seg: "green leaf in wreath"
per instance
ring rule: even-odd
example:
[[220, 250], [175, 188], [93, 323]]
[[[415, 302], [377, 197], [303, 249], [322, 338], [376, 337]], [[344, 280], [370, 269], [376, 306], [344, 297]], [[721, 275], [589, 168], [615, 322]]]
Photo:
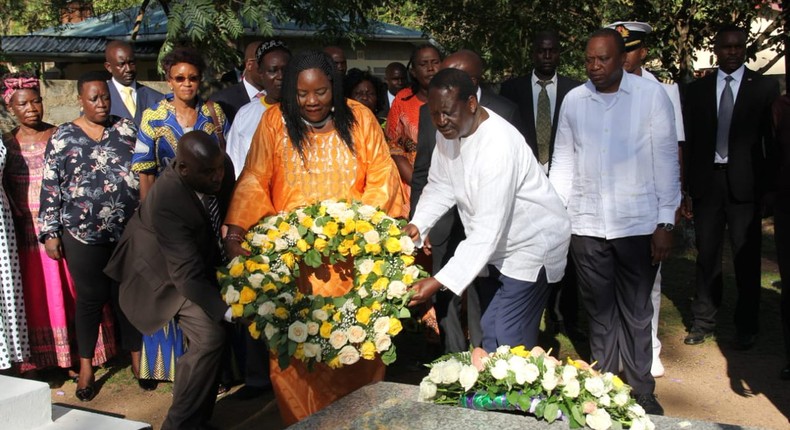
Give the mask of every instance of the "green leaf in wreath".
[[550, 423], [554, 422], [557, 417], [557, 412], [559, 411], [559, 407], [557, 403], [551, 402], [546, 404], [546, 406], [543, 412], [543, 416], [546, 421]]
[[341, 307], [346, 303], [347, 299], [344, 297], [337, 297], [333, 299], [334, 304], [336, 308], [340, 308]]
[[411, 316], [409, 309], [405, 307], [404, 307], [400, 309], [399, 314], [399, 318], [402, 319], [410, 318]]
[[322, 308], [325, 304], [325, 299], [323, 296], [317, 295], [319, 296], [314, 296], [312, 300], [313, 304], [312, 308], [314, 309], [318, 309]]
[[397, 359], [396, 350], [393, 346], [391, 348], [382, 354], [381, 355], [382, 362], [386, 365], [388, 365], [394, 362]]
[[620, 421], [614, 420], [612, 420], [612, 426], [609, 428], [612, 430], [623, 430], [623, 425]]
[[297, 343], [295, 342], [289, 342], [288, 345], [288, 354], [289, 356], [293, 356], [297, 348]]
[[290, 355], [281, 353], [278, 357], [278, 363], [281, 370], [285, 370], [290, 364]]
[[535, 411], [535, 415], [538, 417], [543, 417], [546, 406], [546, 402], [544, 401], [540, 401], [536, 406]]
[[575, 422], [578, 423], [578, 427], [571, 427], [574, 428], [578, 428], [586, 425], [586, 420], [580, 406], [576, 404], [571, 404], [570, 408], [570, 412], [571, 424]]
[[523, 411], [527, 411], [530, 409], [531, 403], [531, 397], [527, 395], [523, 395], [518, 396], [518, 398], [516, 402], [512, 402], [513, 404], [517, 404], [522, 410]]
[[300, 225], [297, 226], [297, 229], [300, 235], [300, 236], [304, 237], [308, 231], [306, 227], [300, 224]]
[[314, 249], [312, 249], [307, 251], [304, 257], [304, 263], [313, 268], [317, 268], [321, 266], [322, 260], [320, 253]]

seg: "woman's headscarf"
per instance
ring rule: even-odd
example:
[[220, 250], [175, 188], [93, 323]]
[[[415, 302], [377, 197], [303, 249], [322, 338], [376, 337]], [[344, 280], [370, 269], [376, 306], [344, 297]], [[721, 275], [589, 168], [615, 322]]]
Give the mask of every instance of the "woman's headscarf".
[[3, 99], [6, 105], [8, 105], [13, 94], [17, 91], [23, 89], [34, 89], [38, 91], [40, 87], [39, 79], [35, 77], [15, 74], [13, 75], [8, 75], [3, 78]]

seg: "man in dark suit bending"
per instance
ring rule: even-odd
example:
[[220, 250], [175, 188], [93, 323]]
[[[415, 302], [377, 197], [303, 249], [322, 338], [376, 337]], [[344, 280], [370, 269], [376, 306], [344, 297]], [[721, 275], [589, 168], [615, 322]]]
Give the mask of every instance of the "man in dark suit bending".
[[179, 141], [175, 160], [159, 177], [143, 203], [130, 221], [118, 246], [104, 272], [120, 283], [120, 304], [128, 319], [143, 333], [152, 334], [173, 318], [177, 318], [189, 345], [187, 352], [177, 360], [172, 403], [162, 429], [199, 429], [210, 419], [217, 391], [217, 377], [225, 334], [222, 321], [231, 321], [231, 310], [221, 297], [215, 273], [222, 260], [219, 229], [222, 221], [222, 210], [217, 197], [232, 190], [233, 175], [225, 175], [226, 162], [224, 154], [214, 140], [202, 131], [193, 131], [184, 135]]
[[[521, 117], [515, 104], [482, 86], [483, 62], [477, 54], [469, 50], [462, 50], [448, 56], [441, 64], [441, 69], [452, 68], [459, 69], [468, 73], [477, 88], [477, 97], [481, 105], [492, 110], [512, 124], [523, 134], [524, 128], [521, 123]], [[427, 183], [432, 156], [436, 143], [437, 130], [432, 120], [427, 103], [420, 108], [417, 150], [412, 180], [411, 209], [413, 216], [423, 189]], [[458, 352], [468, 350], [466, 336], [461, 325], [461, 298], [450, 291], [440, 291], [436, 296], [435, 309], [445, 352]], [[429, 238], [433, 262], [432, 273], [437, 273], [453, 255], [455, 248], [464, 238], [464, 229], [455, 207], [441, 218], [431, 230]], [[482, 339], [482, 331], [480, 327], [481, 310], [480, 301], [475, 288], [468, 288], [466, 292], [467, 296], [468, 326], [470, 341], [475, 346], [480, 346]]]
[[136, 81], [136, 72], [135, 55], [131, 45], [123, 41], [114, 40], [107, 43], [105, 50], [105, 68], [113, 77], [107, 82], [111, 99], [111, 110], [110, 114], [132, 120], [139, 129], [144, 110], [158, 103], [164, 96], [159, 92]]
[[759, 327], [759, 305], [761, 285], [761, 220], [764, 196], [775, 188], [776, 168], [775, 147], [771, 132], [771, 105], [779, 95], [779, 83], [744, 67], [747, 33], [742, 28], [729, 26], [719, 31], [715, 39], [714, 50], [719, 66], [717, 71], [688, 85], [684, 115], [686, 135], [684, 170], [687, 189], [682, 210], [688, 215], [694, 215], [698, 254], [696, 264], [696, 295], [692, 304], [693, 322], [685, 343], [689, 345], [699, 344], [713, 334], [723, 289], [722, 266], [722, 247], [726, 226], [730, 237], [738, 296], [735, 312], [736, 337], [734, 347], [748, 350], [754, 343]]

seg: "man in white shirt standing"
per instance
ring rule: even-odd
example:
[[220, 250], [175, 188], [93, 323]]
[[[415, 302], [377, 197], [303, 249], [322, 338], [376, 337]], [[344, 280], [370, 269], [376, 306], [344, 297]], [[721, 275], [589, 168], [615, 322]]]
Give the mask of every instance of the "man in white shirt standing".
[[[647, 55], [648, 49], [644, 40], [648, 34], [652, 32], [652, 28], [649, 24], [641, 22], [623, 22], [619, 21], [606, 26], [617, 31], [623, 38], [626, 49], [626, 58], [624, 68], [627, 72], [643, 77], [657, 83], [660, 83], [655, 76], [643, 67], [643, 63]], [[652, 337], [653, 359], [651, 373], [654, 377], [660, 377], [664, 375], [664, 368], [660, 359], [661, 343], [657, 335], [661, 298], [661, 266], [659, 266], [651, 294], [651, 299], [653, 306], [653, 316], [651, 326]], [[674, 83], [669, 84], [661, 83], [664, 89], [672, 102], [675, 116], [675, 124], [679, 154], [682, 150], [681, 144], [685, 139], [683, 124], [682, 109], [678, 85]]]
[[459, 296], [480, 273], [487, 273], [480, 286], [482, 315], [483, 349], [490, 352], [502, 345], [524, 345], [529, 348], [536, 344], [540, 320], [549, 292], [548, 282], [558, 282], [564, 274], [570, 230], [570, 222], [561, 202], [520, 132], [500, 116], [478, 104], [475, 84], [466, 72], [447, 67], [431, 79], [428, 101], [431, 117], [438, 131], [428, 179], [411, 222], [404, 230], [419, 246], [439, 218], [456, 204], [467, 237], [457, 247], [454, 255], [435, 276], [417, 282], [413, 287], [416, 292], [411, 304], [426, 302], [443, 286]]
[[591, 358], [598, 362], [601, 370], [622, 374], [633, 388], [637, 402], [650, 414], [663, 414], [663, 409], [654, 396], [655, 381], [652, 375], [651, 321], [653, 312], [650, 296], [658, 264], [668, 256], [671, 248], [673, 223], [680, 200], [678, 151], [672, 104], [661, 86], [646, 79], [624, 72], [625, 48], [621, 35], [612, 29], [601, 29], [592, 34], [585, 52], [588, 81], [570, 92], [562, 106], [549, 178], [568, 208], [572, 224], [571, 253], [575, 263], [580, 291], [589, 318]]
[[239, 83], [235, 84], [216, 92], [210, 96], [209, 100], [219, 103], [228, 120], [232, 125], [235, 120], [235, 117], [239, 109], [244, 105], [256, 99], [262, 90], [261, 77], [258, 72], [258, 64], [256, 60], [256, 53], [262, 41], [253, 41], [246, 46], [244, 54], [244, 69], [243, 76]]
[[283, 76], [283, 70], [290, 60], [291, 54], [285, 43], [279, 40], [273, 39], [260, 44], [255, 54], [256, 62], [263, 90], [261, 95], [240, 108], [227, 136], [227, 146], [226, 151], [233, 164], [237, 180], [244, 165], [252, 140], [260, 122], [261, 117], [267, 108], [279, 102], [280, 98]]

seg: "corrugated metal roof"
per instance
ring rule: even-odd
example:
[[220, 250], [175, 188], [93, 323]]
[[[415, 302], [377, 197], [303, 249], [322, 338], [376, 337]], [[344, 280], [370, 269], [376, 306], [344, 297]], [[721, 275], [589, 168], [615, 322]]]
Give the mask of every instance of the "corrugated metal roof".
[[[19, 57], [25, 55], [35, 56], [45, 54], [68, 57], [78, 56], [91, 57], [103, 54], [107, 40], [116, 39], [128, 39], [140, 7], [135, 6], [124, 10], [108, 13], [73, 24], [68, 24], [41, 30], [25, 36], [3, 36], [0, 40], [0, 51], [10, 57]], [[137, 55], [156, 54], [159, 48], [159, 44], [165, 37], [167, 29], [167, 17], [159, 3], [153, 3], [147, 9], [139, 31], [135, 48]], [[373, 40], [408, 41], [415, 42], [428, 39], [424, 33], [404, 27], [375, 21], [369, 34], [365, 34], [366, 38]], [[315, 26], [304, 26], [272, 19], [275, 37], [308, 37], [320, 29]], [[254, 34], [253, 29], [247, 29], [247, 34]]]

